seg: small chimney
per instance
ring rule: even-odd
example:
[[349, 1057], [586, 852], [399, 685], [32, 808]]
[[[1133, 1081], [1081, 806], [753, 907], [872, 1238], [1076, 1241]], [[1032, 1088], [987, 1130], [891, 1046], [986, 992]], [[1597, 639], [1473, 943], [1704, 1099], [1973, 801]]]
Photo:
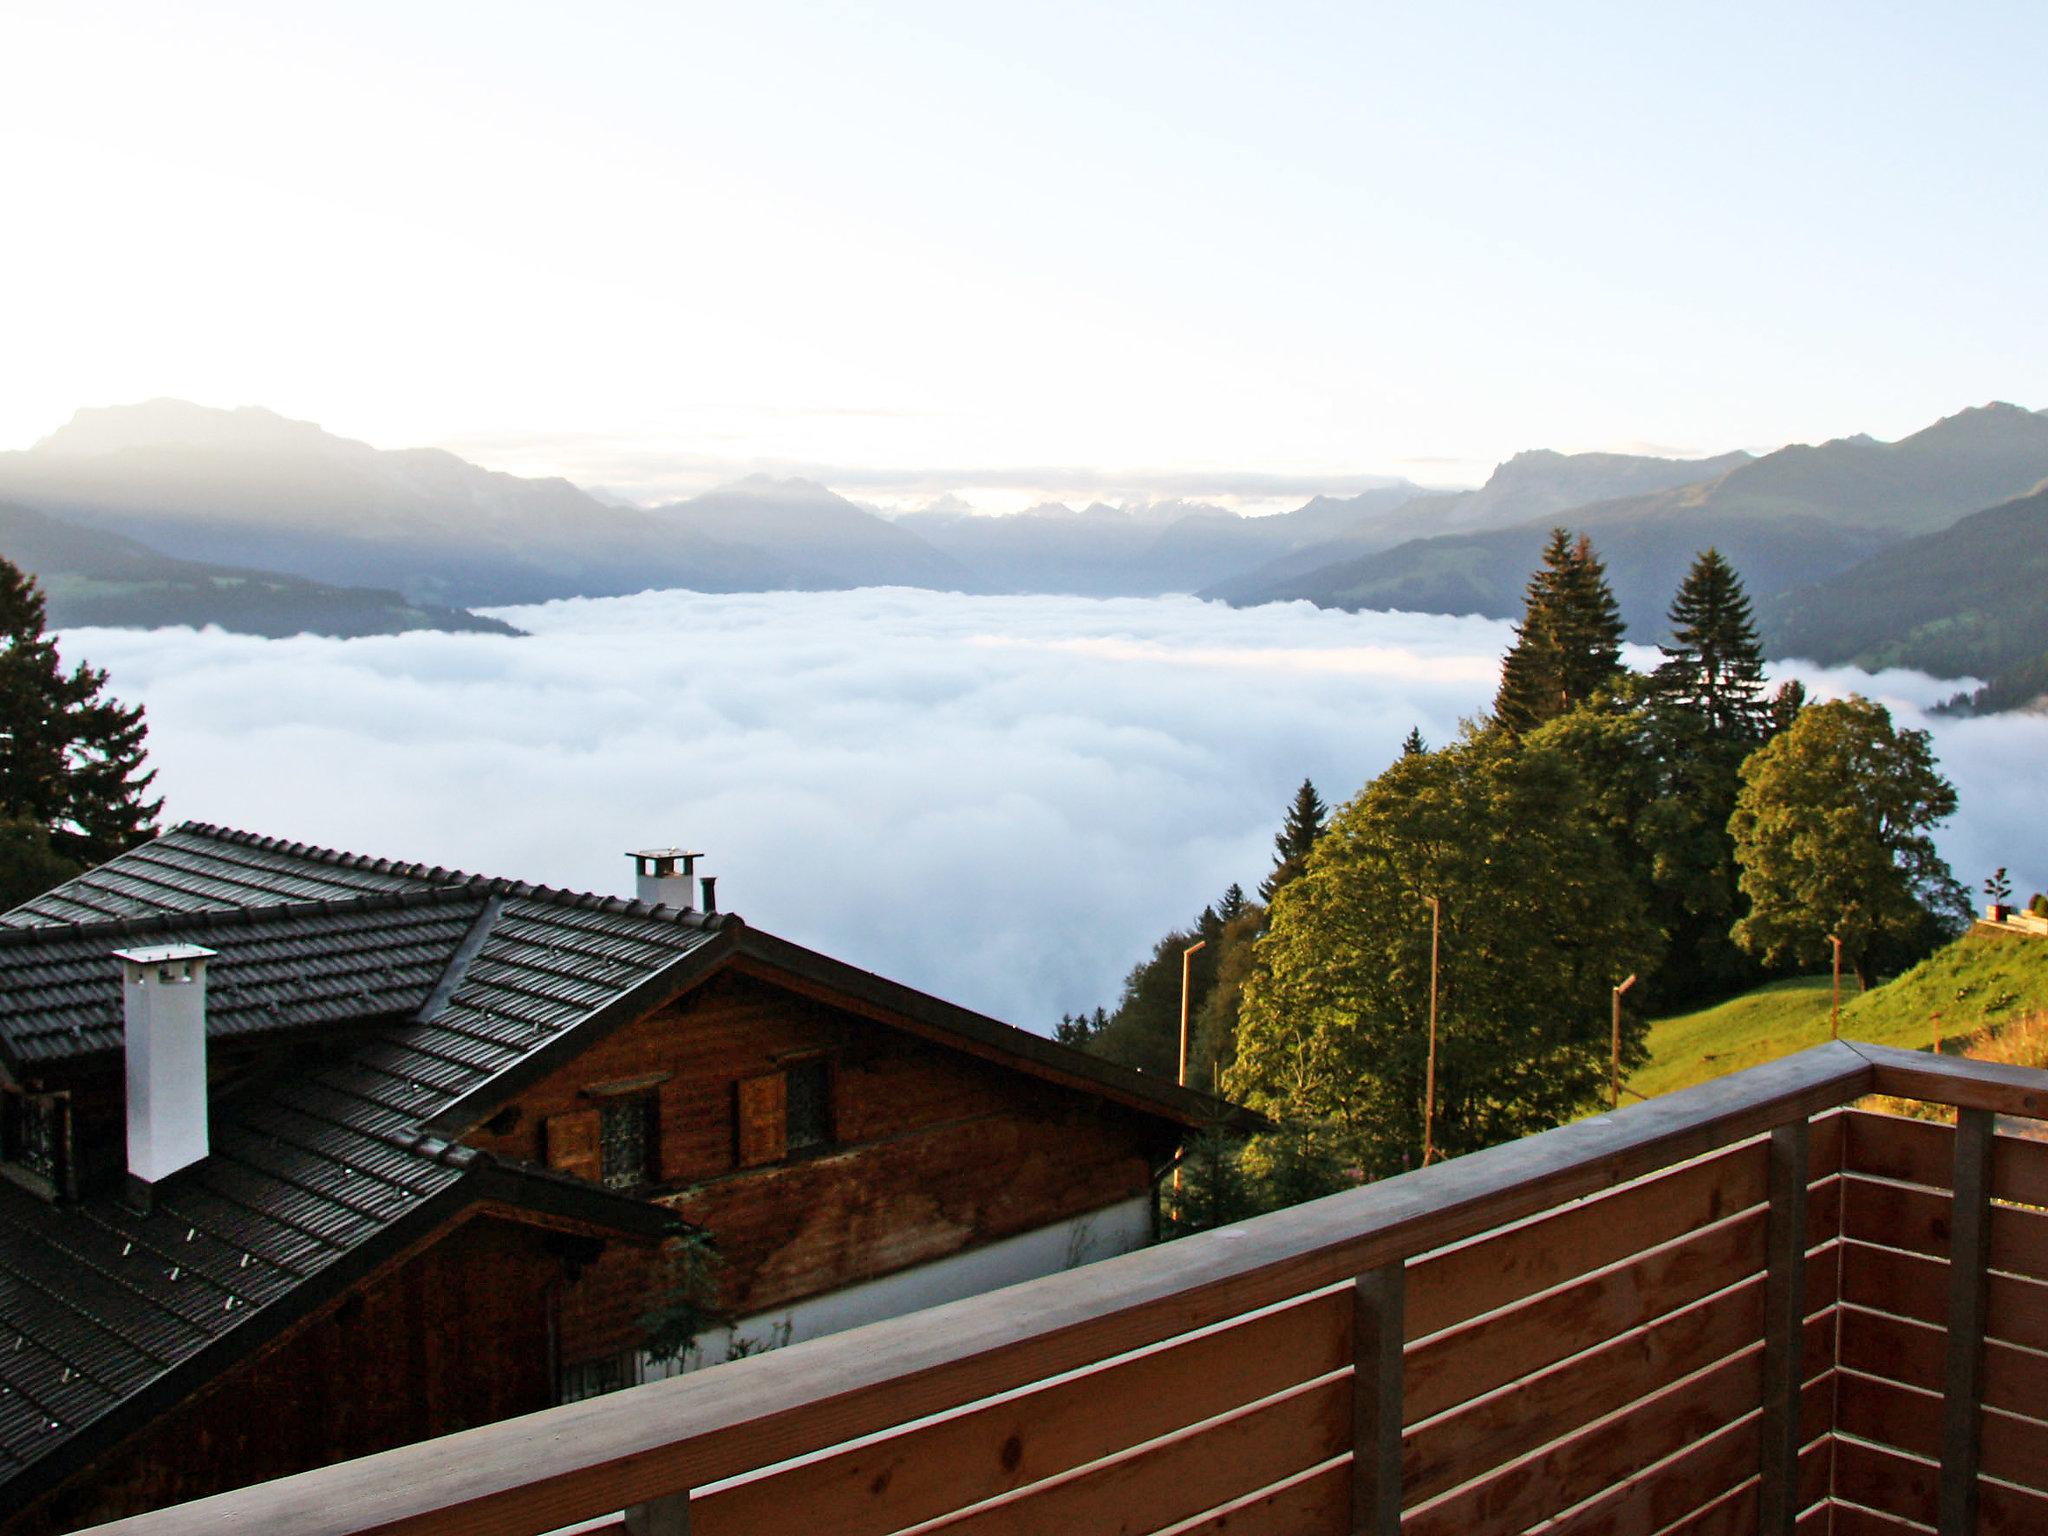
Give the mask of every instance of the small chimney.
[[190, 944], [116, 951], [123, 968], [128, 1167], [131, 1177], [146, 1187], [208, 1156], [206, 1053], [206, 963], [216, 952]]
[[693, 906], [695, 861], [703, 854], [673, 848], [635, 850], [627, 855], [635, 861], [637, 899], [650, 905], [664, 905], [677, 909], [689, 909]]
[[707, 914], [713, 914], [717, 912], [716, 899], [716, 877], [706, 876], [700, 878], [702, 897], [702, 911]]

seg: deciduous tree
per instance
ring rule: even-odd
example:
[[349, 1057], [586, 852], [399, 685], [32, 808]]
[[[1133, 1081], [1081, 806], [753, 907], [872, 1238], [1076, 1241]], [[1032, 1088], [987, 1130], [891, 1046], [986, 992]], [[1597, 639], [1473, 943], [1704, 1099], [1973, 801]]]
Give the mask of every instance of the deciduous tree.
[[[1400, 757], [1336, 817], [1299, 878], [1280, 891], [1243, 992], [1235, 1061], [1225, 1078], [1225, 1090], [1310, 1133], [1327, 1150], [1373, 1177], [1415, 1164], [1421, 1153], [1430, 966], [1429, 895], [1443, 901], [1436, 1145], [1455, 1155], [1559, 1123], [1596, 1100], [1606, 1080], [1609, 987], [1654, 960], [1656, 940], [1614, 843], [1597, 819], [1575, 768], [1561, 753], [1483, 730], [1430, 754]], [[1629, 1059], [1640, 1055], [1640, 1030], [1630, 1029]]]
[[1746, 759], [1730, 829], [1749, 911], [1733, 928], [1736, 941], [1763, 958], [1817, 962], [1827, 952], [1830, 933], [1840, 938], [1844, 959], [1866, 986], [1875, 960], [1910, 960], [1967, 918], [1967, 899], [1928, 833], [1958, 807], [1955, 789], [1938, 771], [1926, 731], [1896, 728], [1883, 705], [1854, 696], [1801, 709], [1790, 727]]

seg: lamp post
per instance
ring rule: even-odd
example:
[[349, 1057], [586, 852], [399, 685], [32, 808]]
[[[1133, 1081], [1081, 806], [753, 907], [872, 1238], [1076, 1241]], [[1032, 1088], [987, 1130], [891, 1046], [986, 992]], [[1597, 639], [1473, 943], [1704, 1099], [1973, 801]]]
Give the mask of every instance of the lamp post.
[[1622, 997], [1635, 984], [1637, 977], [1633, 973], [1612, 988], [1611, 1086], [1611, 1108], [1618, 1110], [1621, 1090], [1621, 1031]]
[[1831, 1039], [1839, 1039], [1839, 1007], [1842, 942], [1838, 934], [1830, 933], [1828, 938], [1832, 948]]
[[[1186, 1086], [1189, 1040], [1188, 1022], [1189, 1013], [1190, 968], [1192, 955], [1206, 946], [1206, 940], [1199, 940], [1183, 950], [1177, 1083], [1182, 1087]], [[1181, 1164], [1176, 1160], [1173, 1177], [1173, 1188], [1175, 1200], [1174, 1219], [1179, 1220], [1178, 1200], [1182, 1184]]]
[[1423, 1166], [1427, 1167], [1432, 1160], [1437, 1040], [1439, 949], [1440, 933], [1440, 898], [1431, 896], [1426, 898], [1432, 914], [1432, 932], [1425, 1104]]

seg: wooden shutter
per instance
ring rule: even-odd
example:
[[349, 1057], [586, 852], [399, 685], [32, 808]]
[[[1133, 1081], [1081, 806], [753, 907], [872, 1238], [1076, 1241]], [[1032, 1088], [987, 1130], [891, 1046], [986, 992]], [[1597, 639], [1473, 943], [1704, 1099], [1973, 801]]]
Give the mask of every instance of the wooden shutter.
[[781, 1160], [787, 1153], [787, 1087], [785, 1075], [778, 1073], [740, 1081], [738, 1085], [738, 1162], [741, 1167], [751, 1167]]
[[591, 1109], [570, 1112], [550, 1117], [545, 1121], [545, 1134], [547, 1165], [554, 1170], [596, 1182], [602, 1179], [601, 1136], [601, 1110]]

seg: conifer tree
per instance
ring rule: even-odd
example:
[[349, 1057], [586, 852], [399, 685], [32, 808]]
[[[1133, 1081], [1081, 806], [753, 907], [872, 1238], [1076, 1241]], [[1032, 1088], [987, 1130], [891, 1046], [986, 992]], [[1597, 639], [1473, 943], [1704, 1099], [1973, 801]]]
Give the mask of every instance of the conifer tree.
[[1403, 756], [1415, 756], [1425, 754], [1429, 749], [1417, 726], [1411, 726], [1411, 730], [1403, 740], [1401, 751]]
[[1327, 824], [1328, 808], [1309, 779], [1305, 778], [1291, 803], [1282, 829], [1275, 837], [1276, 865], [1259, 887], [1261, 899], [1270, 904], [1275, 893], [1300, 873], [1310, 851]]
[[1554, 528], [1526, 594], [1525, 613], [1503, 666], [1501, 683], [1494, 707], [1494, 719], [1514, 732], [1524, 732], [1560, 716], [1612, 685], [1622, 672], [1620, 648], [1624, 625], [1602, 564], [1585, 535], [1574, 540], [1567, 529]]
[[1770, 710], [1764, 691], [1763, 660], [1749, 600], [1735, 571], [1711, 546], [1696, 557], [1668, 612], [1674, 643], [1661, 648], [1665, 659], [1652, 676], [1653, 693], [1661, 707], [1693, 716], [1705, 740], [1746, 750], [1768, 734]]
[[1216, 916], [1226, 925], [1241, 916], [1248, 910], [1249, 901], [1240, 884], [1233, 882], [1226, 890], [1214, 909]]
[[154, 774], [144, 768], [144, 711], [103, 696], [106, 672], [82, 664], [65, 673], [52, 638], [45, 633], [45, 602], [36, 582], [10, 563], [0, 559], [0, 826], [0, 904], [12, 905], [80, 867], [104, 861], [152, 835], [160, 801], [143, 798]]

